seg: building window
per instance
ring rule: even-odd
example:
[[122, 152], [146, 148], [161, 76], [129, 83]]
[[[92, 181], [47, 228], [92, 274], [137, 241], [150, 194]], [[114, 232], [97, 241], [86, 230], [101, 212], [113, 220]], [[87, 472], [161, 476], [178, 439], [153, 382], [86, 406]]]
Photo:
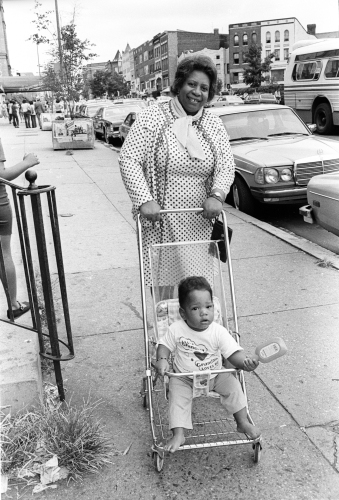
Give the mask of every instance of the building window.
[[257, 41], [257, 33], [252, 33], [251, 39], [252, 37], [252, 43], [256, 43]]
[[163, 55], [167, 53], [168, 51], [168, 44], [166, 41], [165, 43], [161, 45], [161, 54]]
[[243, 45], [248, 45], [248, 35], [246, 34], [244, 34], [242, 39], [243, 43]]
[[285, 43], [287, 41], [289, 41], [289, 30], [285, 30], [284, 33], [284, 39]]
[[286, 48], [284, 50], [284, 60], [288, 61], [289, 57], [289, 50], [290, 49]]
[[162, 62], [162, 69], [163, 71], [168, 69], [168, 59], [166, 58], [167, 59], [163, 59]]
[[268, 30], [268, 32], [266, 32], [266, 43], [271, 43], [271, 34]]
[[142, 54], [140, 54], [139, 57], [139, 63], [142, 63]]
[[274, 52], [274, 56], [276, 61], [279, 61], [280, 59], [280, 49], [275, 49]]
[[266, 58], [270, 56], [271, 52], [270, 50], [266, 50]]
[[145, 65], [144, 70], [144, 74], [147, 75], [148, 73], [149, 66], [147, 65]]
[[234, 37], [234, 46], [239, 46], [239, 37], [240, 36], [236, 35]]
[[239, 74], [237, 73], [233, 73], [233, 84], [235, 84], [239, 83]]
[[220, 59], [220, 55], [218, 55], [217, 54], [216, 59]]
[[275, 42], [280, 42], [280, 32], [277, 30], [275, 33]]
[[148, 51], [145, 51], [144, 54], [144, 61], [147, 61], [148, 59]]
[[234, 64], [239, 64], [239, 53], [235, 53], [234, 52], [233, 57]]
[[217, 72], [220, 73], [220, 63], [217, 63], [216, 66]]
[[148, 58], [151, 59], [153, 59], [153, 50], [150, 50], [148, 54]]

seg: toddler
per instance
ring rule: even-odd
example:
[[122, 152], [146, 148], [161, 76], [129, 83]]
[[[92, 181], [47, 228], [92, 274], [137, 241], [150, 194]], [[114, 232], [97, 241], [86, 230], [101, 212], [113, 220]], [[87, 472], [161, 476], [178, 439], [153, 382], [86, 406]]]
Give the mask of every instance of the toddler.
[[[224, 327], [213, 321], [214, 313], [212, 290], [206, 279], [202, 277], [189, 277], [180, 282], [178, 291], [181, 320], [173, 323], [169, 328], [167, 332], [159, 341], [155, 366], [160, 375], [169, 370], [168, 359], [170, 354], [174, 352], [174, 360], [173, 367], [175, 372], [190, 372], [222, 369], [222, 355], [227, 359], [237, 368], [247, 371], [254, 371], [260, 362], [245, 355], [242, 349]], [[174, 453], [185, 442], [184, 429], [192, 429], [191, 413], [193, 390], [193, 377], [184, 376], [182, 377], [170, 377], [169, 390], [169, 424], [173, 434], [172, 438], [166, 443], [165, 450]], [[221, 403], [234, 417], [237, 424], [237, 431], [247, 435], [252, 439], [256, 439], [261, 435], [259, 429], [250, 423], [247, 417], [246, 399], [239, 382], [232, 372], [211, 375], [209, 390], [221, 394]]]

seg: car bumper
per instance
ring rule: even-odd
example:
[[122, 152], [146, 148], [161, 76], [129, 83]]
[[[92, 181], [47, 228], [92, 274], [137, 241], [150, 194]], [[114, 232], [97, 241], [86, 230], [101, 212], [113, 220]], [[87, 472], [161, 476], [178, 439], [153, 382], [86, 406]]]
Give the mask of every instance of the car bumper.
[[277, 189], [251, 188], [251, 192], [254, 198], [258, 201], [265, 204], [295, 204], [304, 203], [307, 199], [307, 187], [294, 187], [296, 188]]

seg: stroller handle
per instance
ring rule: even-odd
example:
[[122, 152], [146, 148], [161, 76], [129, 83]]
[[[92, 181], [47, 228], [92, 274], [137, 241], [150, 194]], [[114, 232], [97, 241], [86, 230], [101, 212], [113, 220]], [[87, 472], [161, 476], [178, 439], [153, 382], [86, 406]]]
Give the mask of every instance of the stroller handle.
[[186, 208], [182, 209], [161, 209], [159, 212], [159, 214], [163, 214], [176, 213], [198, 213], [203, 211], [205, 209], [201, 208]]

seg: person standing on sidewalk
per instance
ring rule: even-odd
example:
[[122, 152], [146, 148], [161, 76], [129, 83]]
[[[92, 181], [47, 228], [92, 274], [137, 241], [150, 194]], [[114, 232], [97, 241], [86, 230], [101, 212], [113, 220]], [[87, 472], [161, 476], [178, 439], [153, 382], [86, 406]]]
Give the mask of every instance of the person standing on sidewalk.
[[36, 128], [37, 127], [36, 116], [35, 110], [34, 103], [33, 101], [30, 101], [31, 115], [31, 120], [32, 128]]
[[34, 104], [35, 111], [38, 121], [40, 129], [42, 128], [41, 114], [45, 112], [44, 106], [40, 100], [40, 98], [37, 98], [37, 100]]
[[23, 122], [24, 120], [24, 114], [22, 108], [22, 103], [19, 103], [19, 109], [20, 121]]
[[21, 106], [24, 116], [26, 128], [31, 128], [31, 117], [30, 119], [31, 113], [31, 109], [30, 105], [26, 99], [24, 99], [22, 104]]
[[12, 122], [12, 101], [9, 101], [8, 106], [8, 112], [9, 124], [13, 123]]
[[[10, 300], [14, 318], [17, 318], [28, 311], [30, 308], [29, 302], [24, 302], [20, 303], [17, 299], [17, 284], [16, 271], [11, 252], [11, 245], [12, 223], [13, 219], [11, 206], [7, 194], [5, 184], [0, 184], [0, 234], [1, 246], [3, 254], [7, 280], [9, 289]], [[28, 169], [40, 163], [37, 157], [34, 153], [26, 154], [21, 162], [9, 168], [5, 169], [4, 164], [6, 160], [0, 139], [0, 177], [8, 181], [12, 181]], [[8, 309], [7, 316], [10, 320], [10, 312]], [[2, 283], [4, 278], [0, 276]]]
[[12, 104], [12, 111], [13, 125], [15, 128], [19, 128], [19, 106], [18, 102], [14, 100]]

